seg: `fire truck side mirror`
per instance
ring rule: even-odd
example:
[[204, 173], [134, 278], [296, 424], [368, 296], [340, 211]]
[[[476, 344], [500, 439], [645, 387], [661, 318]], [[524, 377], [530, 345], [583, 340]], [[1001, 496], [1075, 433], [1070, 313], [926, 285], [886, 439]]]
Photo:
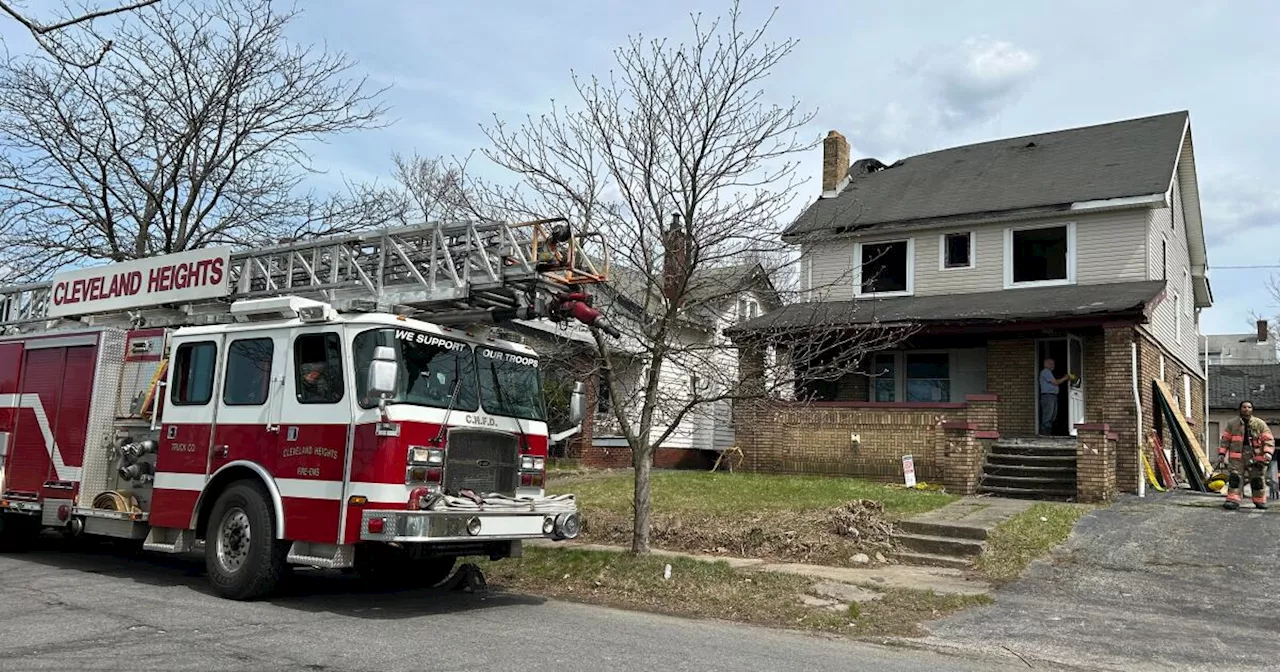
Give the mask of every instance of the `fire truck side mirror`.
[[571, 396], [570, 405], [570, 423], [574, 425], [580, 423], [584, 419], [586, 412], [586, 403], [585, 384], [582, 382], [576, 382]]
[[367, 390], [370, 395], [380, 398], [394, 397], [398, 375], [398, 367], [393, 348], [386, 346], [377, 346], [374, 351], [374, 355], [368, 371]]

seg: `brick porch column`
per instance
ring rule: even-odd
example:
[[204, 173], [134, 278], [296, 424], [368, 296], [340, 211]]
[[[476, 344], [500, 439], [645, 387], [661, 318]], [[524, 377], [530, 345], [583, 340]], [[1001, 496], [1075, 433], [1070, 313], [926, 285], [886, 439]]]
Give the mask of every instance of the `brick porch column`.
[[1081, 502], [1099, 502], [1112, 500], [1116, 493], [1116, 452], [1117, 436], [1106, 423], [1082, 423], [1077, 425], [1077, 499]]
[[975, 492], [982, 466], [982, 452], [975, 437], [978, 425], [970, 421], [947, 421], [941, 423], [941, 451], [937, 458], [942, 475], [942, 482], [948, 493], [963, 495], [970, 495]]

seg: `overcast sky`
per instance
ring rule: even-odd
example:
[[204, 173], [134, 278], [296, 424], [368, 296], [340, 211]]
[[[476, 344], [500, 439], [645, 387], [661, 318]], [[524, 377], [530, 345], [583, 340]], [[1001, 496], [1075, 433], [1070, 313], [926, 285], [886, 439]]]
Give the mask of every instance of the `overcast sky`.
[[[794, 96], [817, 111], [812, 137], [837, 128], [852, 140], [855, 156], [873, 156], [887, 163], [903, 156], [954, 145], [1186, 109], [1190, 111], [1211, 267], [1280, 263], [1280, 3], [1266, 0], [1034, 1], [899, 0], [895, 2], [789, 0], [780, 6], [771, 31], [775, 38], [799, 37], [799, 45], [768, 85], [768, 93], [781, 99]], [[295, 27], [296, 38], [347, 51], [376, 82], [395, 85], [388, 97], [396, 123], [389, 128], [337, 139], [318, 150], [317, 165], [330, 168], [329, 182], [386, 176], [392, 151], [463, 155], [485, 143], [477, 125], [497, 114], [512, 120], [548, 109], [548, 100], [571, 101], [570, 71], [604, 75], [612, 65], [611, 50], [636, 33], [680, 39], [689, 36], [689, 11], [722, 15], [729, 1], [622, 0], [449, 2], [421, 0], [302, 0], [305, 13]], [[1264, 286], [1272, 270], [1211, 270], [1216, 302], [1203, 321], [1205, 333], [1248, 332], [1251, 309], [1273, 315], [1279, 310]], [[818, 190], [819, 150], [803, 158], [810, 199]], [[754, 26], [778, 3], [743, 0], [744, 13]]]

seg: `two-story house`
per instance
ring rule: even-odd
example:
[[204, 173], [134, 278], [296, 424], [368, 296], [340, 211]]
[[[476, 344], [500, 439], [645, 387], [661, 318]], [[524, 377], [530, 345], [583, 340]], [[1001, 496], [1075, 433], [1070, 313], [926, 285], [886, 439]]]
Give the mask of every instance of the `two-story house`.
[[[1080, 430], [1101, 431], [1115, 443], [1114, 476], [1120, 490], [1135, 490], [1140, 476], [1140, 442], [1152, 424], [1152, 379], [1163, 379], [1175, 393], [1178, 407], [1202, 429], [1205, 381], [1198, 364], [1199, 314], [1212, 303], [1189, 114], [1175, 113], [944, 149], [884, 164], [872, 158], [849, 163], [849, 143], [835, 130], [825, 139], [821, 195], [783, 233], [784, 240], [798, 247], [809, 299], [753, 321], [733, 332], [734, 338], [779, 338], [818, 320], [858, 330], [908, 327], [911, 336], [890, 349], [866, 354], [861, 369], [810, 389], [812, 399], [830, 415], [843, 404], [851, 413], [846, 422], [898, 425], [837, 432], [821, 454], [840, 462], [832, 471], [889, 477], [901, 473], [900, 455], [912, 451], [925, 477], [941, 476], [946, 429], [958, 422], [986, 439], [1037, 437], [1041, 402], [1039, 376], [1044, 360], [1053, 359], [1054, 377], [1076, 376], [1058, 387], [1056, 418], [1047, 433], [1063, 438], [1061, 454], [1068, 454]], [[1016, 492], [1035, 480], [1025, 470], [1003, 480], [999, 469], [987, 470], [996, 491]], [[793, 455], [760, 463], [789, 471], [828, 458], [796, 458], [797, 447], [785, 447]]]

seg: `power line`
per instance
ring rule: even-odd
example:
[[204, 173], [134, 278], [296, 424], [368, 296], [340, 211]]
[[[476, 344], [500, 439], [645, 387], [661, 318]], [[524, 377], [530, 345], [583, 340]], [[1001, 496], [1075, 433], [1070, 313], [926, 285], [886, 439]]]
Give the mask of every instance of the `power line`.
[[1208, 270], [1234, 270], [1257, 269], [1280, 269], [1280, 265], [1240, 265], [1238, 266], [1211, 266]]

